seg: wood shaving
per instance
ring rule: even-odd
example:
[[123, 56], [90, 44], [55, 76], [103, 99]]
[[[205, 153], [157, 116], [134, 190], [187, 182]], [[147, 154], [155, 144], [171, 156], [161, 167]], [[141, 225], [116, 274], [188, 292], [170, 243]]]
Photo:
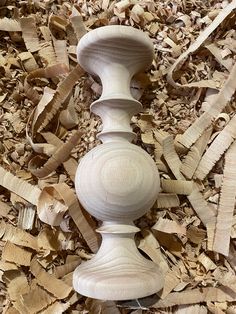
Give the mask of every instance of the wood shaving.
[[157, 201], [157, 208], [165, 208], [178, 207], [180, 204], [179, 198], [178, 198], [177, 194], [165, 193], [159, 193]]
[[29, 52], [34, 52], [39, 50], [40, 48], [39, 40], [37, 35], [37, 31], [34, 17], [26, 17], [20, 19], [21, 30], [22, 32], [22, 36], [24, 40], [27, 50], [31, 51]]
[[233, 222], [233, 217], [235, 204], [236, 190], [235, 185], [236, 187], [236, 179], [235, 168], [236, 166], [234, 161], [236, 152], [236, 143], [235, 141], [227, 152], [225, 156], [225, 164], [223, 180], [222, 182], [220, 199], [217, 213], [216, 222], [216, 228], [213, 247], [214, 251], [218, 252], [227, 256], [228, 256], [229, 252], [231, 229]]
[[195, 304], [196, 303], [213, 301], [221, 302], [230, 301], [234, 301], [236, 296], [234, 292], [233, 293], [223, 289], [215, 288], [210, 288], [195, 289], [186, 291], [179, 293], [177, 292], [171, 293], [167, 296], [165, 300], [161, 300], [156, 303], [153, 307], [156, 308], [172, 306], [177, 305]]
[[44, 270], [37, 261], [36, 259], [32, 259], [30, 266], [31, 273], [33, 274], [36, 279], [38, 284], [53, 295], [58, 299], [63, 299], [67, 297], [71, 291], [72, 287], [67, 286], [63, 281], [58, 279], [45, 271]]
[[210, 25], [206, 28], [204, 30], [199, 36], [195, 42], [182, 54], [179, 57], [171, 67], [169, 71], [168, 72], [168, 77], [167, 75], [168, 80], [173, 86], [186, 87], [212, 87], [212, 88], [216, 87], [215, 82], [213, 81], [200, 81], [196, 83], [192, 83], [183, 85], [175, 83], [172, 76], [175, 69], [188, 55], [198, 49], [201, 45], [209, 36], [219, 25], [236, 7], [236, 1], [233, 0], [233, 1], [221, 11]]
[[27, 266], [31, 265], [30, 264], [32, 253], [21, 248], [17, 246], [10, 242], [6, 242], [6, 243], [2, 251], [2, 259], [6, 261], [15, 263], [19, 265]]
[[193, 189], [193, 183], [192, 181], [178, 180], [162, 179], [161, 182], [161, 186], [164, 192], [171, 193], [175, 193], [181, 195], [189, 195], [192, 193]]
[[236, 120], [236, 116], [234, 116], [222, 131], [216, 138], [209, 147], [206, 151], [201, 160], [195, 174], [196, 177], [202, 180], [206, 176], [223, 154], [229, 147], [232, 143], [236, 137], [236, 129], [235, 124]]
[[59, 148], [54, 152], [53, 156], [50, 157], [43, 166], [39, 167], [37, 167], [37, 163], [40, 163], [40, 159], [36, 158], [30, 160], [32, 161], [29, 164], [29, 168], [32, 173], [39, 178], [45, 177], [52, 173], [53, 171], [57, 169], [58, 166], [68, 159], [71, 153], [71, 151], [78, 142], [82, 134], [79, 132], [74, 132], [67, 142], [65, 143]]
[[215, 99], [213, 106], [206, 111], [196, 120], [194, 122], [185, 132], [181, 137], [179, 141], [184, 146], [189, 148], [203, 133], [211, 124], [213, 119], [216, 119], [221, 112], [230, 100], [234, 93], [236, 89], [236, 83], [234, 79], [236, 74], [236, 65], [235, 63], [224, 85], [220, 91]]
[[43, 289], [39, 286], [35, 285], [35, 287], [32, 287], [28, 293], [21, 294], [21, 298], [20, 298], [13, 304], [16, 308], [21, 314], [26, 313], [36, 313], [45, 308], [55, 301], [55, 298], [50, 295]]
[[173, 233], [186, 234], [186, 228], [180, 225], [174, 221], [172, 221], [168, 219], [164, 219], [160, 217], [156, 224], [153, 226], [152, 227], [153, 229], [167, 233]]

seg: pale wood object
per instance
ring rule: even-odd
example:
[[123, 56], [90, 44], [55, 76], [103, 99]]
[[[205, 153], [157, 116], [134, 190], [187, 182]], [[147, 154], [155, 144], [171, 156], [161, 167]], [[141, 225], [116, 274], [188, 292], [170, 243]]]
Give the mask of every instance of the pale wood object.
[[110, 300], [123, 300], [141, 298], [157, 292], [163, 287], [163, 278], [158, 266], [141, 255], [135, 245], [134, 236], [139, 230], [132, 221], [140, 217], [150, 209], [156, 200], [160, 187], [159, 175], [155, 164], [151, 157], [142, 149], [131, 143], [135, 136], [130, 126], [130, 118], [142, 109], [141, 103], [134, 99], [130, 92], [130, 83], [134, 74], [147, 68], [153, 60], [153, 46], [151, 41], [145, 33], [129, 26], [105, 26], [89, 32], [80, 40], [77, 51], [79, 64], [88, 72], [97, 76], [101, 79], [103, 89], [101, 97], [91, 105], [91, 111], [100, 116], [103, 122], [103, 131], [97, 136], [103, 143], [86, 154], [81, 161], [77, 170], [75, 184], [78, 197], [81, 203], [90, 214], [103, 222], [103, 226], [97, 230], [102, 234], [102, 244], [96, 255], [89, 261], [85, 262], [74, 271], [73, 284], [76, 291], [83, 295], [97, 299]]

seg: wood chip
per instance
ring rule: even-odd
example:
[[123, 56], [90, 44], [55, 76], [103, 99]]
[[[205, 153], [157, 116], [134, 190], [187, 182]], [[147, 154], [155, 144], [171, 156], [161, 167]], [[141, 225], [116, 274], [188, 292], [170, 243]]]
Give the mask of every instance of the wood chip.
[[2, 254], [2, 259], [6, 261], [15, 263], [19, 265], [27, 266], [31, 265], [30, 264], [32, 253], [23, 249], [8, 241], [7, 241], [3, 249]]

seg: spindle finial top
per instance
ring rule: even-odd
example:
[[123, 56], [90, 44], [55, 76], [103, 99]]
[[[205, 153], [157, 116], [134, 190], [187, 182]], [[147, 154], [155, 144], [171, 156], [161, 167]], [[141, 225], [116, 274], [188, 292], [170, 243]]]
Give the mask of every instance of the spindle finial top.
[[78, 45], [77, 50], [78, 62], [88, 73], [97, 75], [99, 70], [100, 69], [107, 64], [113, 63], [117, 64], [121, 64], [134, 74], [146, 68], [151, 65], [154, 55], [153, 43], [149, 37], [143, 32], [130, 26], [114, 25], [106, 26], [95, 29], [89, 32], [84, 36], [83, 36]]

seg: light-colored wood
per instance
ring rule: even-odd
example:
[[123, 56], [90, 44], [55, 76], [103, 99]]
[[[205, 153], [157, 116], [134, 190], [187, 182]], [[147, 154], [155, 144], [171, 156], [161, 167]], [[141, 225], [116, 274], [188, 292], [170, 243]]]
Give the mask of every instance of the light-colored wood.
[[90, 214], [103, 222], [102, 227], [98, 230], [102, 235], [102, 243], [98, 252], [90, 261], [82, 263], [74, 272], [73, 283], [75, 290], [82, 294], [93, 298], [107, 300], [124, 300], [144, 297], [160, 290], [163, 286], [163, 278], [158, 265], [143, 257], [135, 246], [134, 235], [140, 230], [134, 226], [132, 221], [140, 217], [148, 211], [156, 201], [160, 188], [160, 181], [156, 165], [152, 159], [145, 151], [131, 143], [135, 136], [130, 126], [130, 118], [142, 109], [142, 105], [130, 95], [130, 82], [134, 74], [146, 68], [151, 64], [153, 57], [153, 46], [151, 41], [142, 31], [126, 26], [108, 26], [99, 28], [88, 33], [80, 40], [77, 51], [79, 63], [85, 70], [101, 79], [103, 90], [101, 97], [91, 105], [91, 110], [102, 118], [103, 126], [102, 132], [98, 136], [103, 143], [89, 152], [81, 161], [76, 173], [75, 184], [77, 195], [81, 203]]

